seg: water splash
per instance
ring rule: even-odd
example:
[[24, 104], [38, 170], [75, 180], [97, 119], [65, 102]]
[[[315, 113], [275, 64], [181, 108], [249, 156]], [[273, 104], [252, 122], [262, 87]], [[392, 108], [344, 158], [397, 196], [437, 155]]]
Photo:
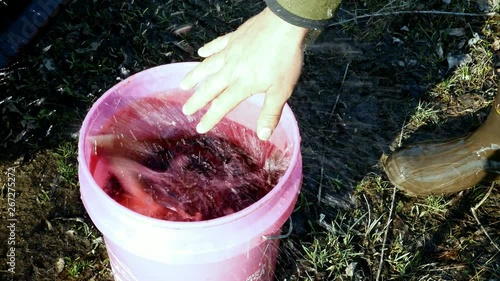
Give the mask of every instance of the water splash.
[[109, 118], [97, 135], [88, 138], [93, 150], [93, 161], [105, 161], [108, 168], [109, 178], [102, 187], [108, 194], [118, 202], [141, 214], [161, 219], [176, 221], [194, 221], [207, 220], [231, 214], [249, 206], [263, 197], [276, 185], [288, 166], [290, 155], [288, 150], [280, 151], [272, 143], [260, 141], [254, 131], [225, 119], [209, 133], [202, 135], [196, 133], [195, 127], [201, 117], [201, 113], [188, 117], [184, 116], [181, 111], [182, 104], [170, 101], [165, 96], [156, 96], [137, 100]]

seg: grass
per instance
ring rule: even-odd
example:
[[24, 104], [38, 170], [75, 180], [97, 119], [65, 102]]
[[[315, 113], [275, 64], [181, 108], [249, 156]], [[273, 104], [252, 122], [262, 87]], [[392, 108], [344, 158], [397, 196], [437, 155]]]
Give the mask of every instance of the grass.
[[[353, 242], [354, 236], [352, 232], [348, 231], [340, 231], [335, 233], [329, 232], [325, 235], [327, 236], [318, 235], [311, 244], [306, 244], [302, 245], [303, 257], [301, 260], [301, 266], [303, 270], [302, 276], [308, 279], [304, 280], [317, 280], [318, 276], [321, 276], [326, 279], [330, 279], [334, 276], [344, 274], [354, 266], [356, 265], [355, 259], [363, 254], [359, 252], [356, 252], [356, 248]], [[342, 221], [335, 222], [337, 231], [341, 227]]]
[[429, 123], [436, 124], [439, 120], [439, 115], [438, 117], [439, 110], [435, 110], [435, 105], [419, 101], [414, 114], [411, 117], [409, 123], [408, 121], [408, 126], [412, 126], [416, 128], [420, 127]]
[[[448, 221], [454, 212], [458, 212], [462, 215], [469, 212], [454, 206], [456, 198], [446, 198], [442, 196], [431, 196], [419, 199], [411, 199], [409, 203], [404, 195], [398, 193], [398, 198], [401, 200], [396, 208], [396, 216], [407, 221], [403, 225], [408, 229], [400, 228], [401, 222], [396, 225], [397, 220], [393, 220], [388, 231], [391, 233], [386, 245], [381, 245], [381, 238], [386, 230], [384, 222], [388, 220], [387, 215], [387, 191], [391, 184], [385, 181], [379, 176], [366, 176], [356, 185], [357, 203], [354, 211], [348, 211], [351, 220], [343, 222], [350, 235], [357, 238], [349, 240], [358, 246], [353, 249], [341, 249], [345, 254], [356, 253], [351, 261], [355, 263], [362, 257], [369, 260], [372, 271], [379, 265], [376, 260], [380, 255], [382, 246], [387, 248], [383, 262], [382, 279], [413, 280], [441, 280], [441, 278], [450, 278], [454, 280], [496, 280], [500, 275], [498, 262], [494, 262], [499, 253], [494, 251], [488, 258], [486, 262], [477, 267], [477, 260], [473, 261], [462, 256], [468, 247], [459, 241], [468, 241], [459, 227]], [[445, 103], [449, 101], [450, 96], [459, 96], [472, 92], [481, 92], [485, 97], [494, 95], [495, 87], [492, 64], [494, 54], [492, 50], [492, 38], [498, 39], [498, 27], [490, 27], [487, 31], [483, 30], [489, 38], [480, 39], [466, 50], [473, 59], [468, 63], [463, 64], [452, 70], [450, 75], [429, 90], [429, 96]], [[429, 124], [438, 124], [444, 116], [439, 104], [434, 99], [430, 101], [420, 101], [405, 128], [416, 128]], [[321, 239], [322, 248], [318, 246], [315, 239], [305, 250], [308, 265], [314, 263], [325, 268], [324, 264], [339, 250], [326, 247], [328, 239]], [[426, 243], [433, 243], [433, 237], [429, 237], [427, 233], [436, 233], [438, 241], [444, 237], [449, 237], [437, 260], [426, 260]], [[344, 270], [347, 263], [340, 259], [336, 261], [342, 268], [326, 278], [319, 274], [314, 277], [307, 275], [308, 280], [352, 280], [352, 276]], [[432, 42], [436, 42], [435, 34], [429, 34], [433, 30], [423, 23], [416, 32], [423, 34]], [[430, 56], [420, 57], [422, 62], [436, 65], [442, 63], [444, 59], [434, 54]], [[473, 189], [469, 194], [474, 197], [476, 202], [485, 194], [484, 189]], [[467, 266], [459, 265], [455, 266], [447, 265], [451, 261], [463, 262], [473, 267], [473, 271], [464, 270]], [[461, 219], [469, 227], [476, 225], [474, 221]], [[376, 37], [381, 27], [370, 34], [370, 38]], [[466, 243], [477, 244], [478, 236]], [[369, 199], [380, 203], [375, 205], [368, 204]], [[476, 227], [475, 233], [484, 238]], [[316, 267], [311, 266], [312, 272], [318, 271]], [[445, 232], [446, 226], [451, 227], [450, 231]], [[465, 276], [453, 272], [464, 272]], [[453, 26], [452, 20], [446, 26]], [[491, 20], [484, 26], [493, 24]], [[440, 271], [449, 272], [443, 275]], [[335, 218], [332, 223], [338, 223]], [[329, 230], [326, 235], [332, 235]], [[384, 24], [391, 24], [385, 20]], [[368, 203], [363, 206], [362, 201]]]
[[65, 259], [67, 274], [71, 277], [77, 277], [90, 266], [90, 262], [88, 261], [76, 260], [72, 260], [72, 259], [68, 257]]
[[[307, 51], [304, 79], [297, 87], [315, 94], [298, 97], [294, 108], [311, 106], [313, 110], [296, 116], [303, 127], [304, 185], [294, 215], [304, 218], [292, 238], [282, 241], [283, 254], [279, 261], [287, 267], [278, 269], [276, 280], [496, 280], [500, 278], [499, 252], [493, 248], [469, 210], [486, 195], [487, 188], [480, 186], [456, 195], [412, 198], [400, 191], [395, 191], [377, 164], [372, 162], [366, 150], [379, 149], [368, 144], [391, 138], [391, 129], [398, 135], [404, 121], [403, 136], [411, 136], [415, 133], [446, 130], [446, 120], [460, 116], [472, 116], [476, 126], [483, 117], [478, 111], [486, 107], [496, 91], [498, 50], [495, 46], [500, 42], [500, 21], [498, 17], [486, 19], [436, 15], [405, 15], [376, 17], [335, 27], [333, 31], [371, 47], [361, 52], [365, 57], [352, 59], [347, 70], [345, 65], [325, 66], [312, 64], [323, 60], [334, 61], [350, 58], [342, 54]], [[129, 75], [158, 64], [198, 59], [194, 51], [205, 42], [231, 30], [262, 7], [262, 1], [208, 1], [203, 8], [192, 1], [167, 1], [162, 5], [148, 1], [95, 1], [91, 3], [78, 0], [71, 3], [54, 26], [20, 61], [16, 67], [0, 71], [0, 86], [8, 89], [0, 99], [1, 120], [0, 129], [7, 133], [2, 144], [5, 166], [12, 158], [32, 159], [48, 150], [58, 171], [48, 177], [61, 178], [76, 199], [78, 194], [76, 133], [90, 105], [107, 89]], [[86, 217], [82, 207], [64, 197], [55, 197], [43, 186], [32, 198], [50, 212], [43, 219], [51, 222], [54, 230], [46, 235], [53, 238], [45, 245], [56, 245], [69, 229], [76, 229], [75, 240], [64, 240], [65, 246], [81, 243], [81, 248], [61, 251], [65, 262], [64, 274], [73, 280], [111, 280], [109, 264], [100, 234]], [[346, 104], [339, 114], [346, 123], [347, 133], [333, 132], [324, 113], [311, 123], [306, 123], [325, 102], [314, 99], [321, 90], [341, 89], [332, 80], [343, 80], [345, 72], [348, 81], [374, 76], [386, 78], [394, 89], [399, 85], [418, 85], [424, 91], [402, 97], [400, 92], [389, 98], [408, 101], [400, 107], [384, 107], [383, 103], [377, 103], [374, 123], [364, 115], [356, 116], [348, 96], [388, 98], [372, 89], [367, 94], [356, 88], [332, 94]], [[358, 15], [405, 10], [442, 10], [456, 12], [476, 12], [475, 1], [451, 1], [450, 5], [438, 0], [424, 2], [413, 0], [399, 1], [366, 0], [362, 1], [344, 1], [342, 16], [348, 18]], [[482, 225], [495, 242], [499, 245], [498, 218], [498, 192], [494, 192], [477, 211]], [[47, 258], [31, 248], [33, 264], [26, 265], [26, 271], [36, 266], [40, 275], [33, 279], [53, 278], [52, 272], [44, 274], [43, 261]], [[450, 69], [446, 57], [467, 54], [472, 60]], [[345, 204], [327, 203], [326, 196], [348, 194]], [[192, 25], [191, 31], [180, 36], [173, 33], [178, 27]], [[458, 103], [460, 99], [472, 94], [478, 103]], [[51, 220], [55, 217], [74, 218], [85, 217], [85, 222], [70, 220]], [[40, 229], [26, 230], [25, 241]], [[449, 33], [454, 27], [464, 31], [460, 36]], [[308, 142], [315, 137], [327, 139], [318, 143]], [[479, 40], [469, 45], [468, 40], [479, 34]], [[318, 190], [321, 185], [323, 200], [318, 200]], [[341, 77], [331, 75], [337, 67]], [[329, 107], [322, 112], [334, 113]], [[26, 188], [40, 188], [34, 184]]]
[[394, 240], [389, 251], [386, 261], [389, 267], [392, 272], [396, 272], [398, 276], [403, 277], [405, 276], [414, 258], [414, 253], [409, 252], [405, 247], [406, 242], [404, 238], [402, 233], [399, 233]]
[[77, 146], [74, 141], [69, 141], [61, 144], [53, 153], [56, 160], [57, 170], [64, 182], [74, 188], [78, 187], [78, 180], [77, 151]]

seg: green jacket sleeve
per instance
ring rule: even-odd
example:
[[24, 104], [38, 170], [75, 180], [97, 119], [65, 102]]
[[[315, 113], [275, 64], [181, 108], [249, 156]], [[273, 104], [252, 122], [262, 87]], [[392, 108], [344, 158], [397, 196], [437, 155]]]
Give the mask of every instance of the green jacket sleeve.
[[341, 3], [341, 0], [265, 0], [268, 7], [277, 15], [284, 20], [294, 25], [309, 28], [320, 28], [326, 25], [327, 21], [334, 16]]

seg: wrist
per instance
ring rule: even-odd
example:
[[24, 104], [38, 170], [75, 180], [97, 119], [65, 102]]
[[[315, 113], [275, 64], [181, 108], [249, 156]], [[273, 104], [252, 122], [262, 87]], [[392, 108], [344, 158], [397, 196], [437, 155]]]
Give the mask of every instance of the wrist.
[[301, 44], [305, 39], [308, 33], [309, 29], [301, 26], [294, 25], [284, 20], [278, 16], [271, 10], [267, 6], [262, 12], [265, 17], [271, 19], [271, 23], [273, 27], [275, 27], [277, 31], [285, 36], [291, 40], [296, 41]]

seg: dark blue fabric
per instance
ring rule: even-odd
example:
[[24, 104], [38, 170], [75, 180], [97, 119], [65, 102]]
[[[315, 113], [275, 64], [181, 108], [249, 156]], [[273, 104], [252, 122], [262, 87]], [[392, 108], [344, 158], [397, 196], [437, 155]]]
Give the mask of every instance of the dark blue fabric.
[[63, 0], [34, 0], [21, 12], [17, 18], [10, 23], [8, 28], [0, 34], [0, 67], [6, 66], [11, 59], [16, 55], [18, 51], [30, 41], [37, 34], [39, 29], [47, 24], [50, 17], [54, 15], [60, 4], [61, 6]]

